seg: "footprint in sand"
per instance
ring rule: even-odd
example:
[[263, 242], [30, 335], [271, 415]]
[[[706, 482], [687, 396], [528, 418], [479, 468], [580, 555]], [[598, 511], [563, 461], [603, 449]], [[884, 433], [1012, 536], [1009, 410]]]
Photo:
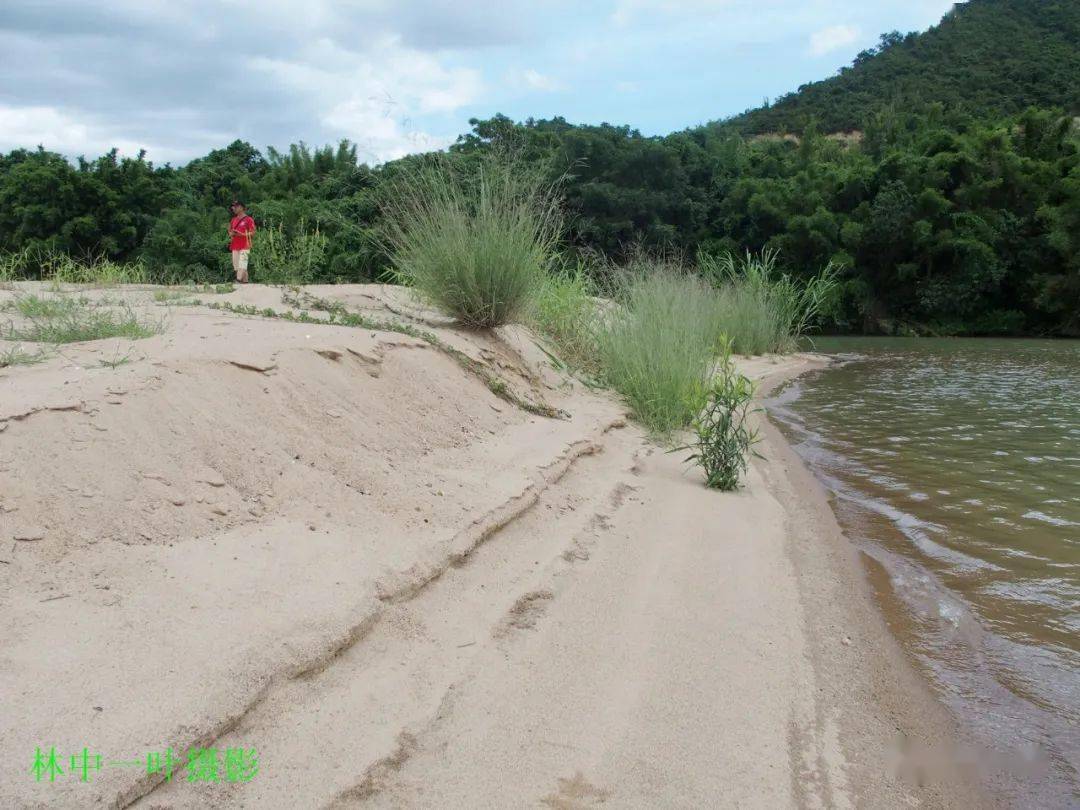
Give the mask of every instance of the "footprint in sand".
[[610, 791], [593, 785], [588, 782], [581, 771], [577, 771], [572, 778], [558, 778], [557, 783], [557, 789], [551, 794], [541, 799], [539, 803], [557, 810], [579, 810], [604, 804], [610, 795]]

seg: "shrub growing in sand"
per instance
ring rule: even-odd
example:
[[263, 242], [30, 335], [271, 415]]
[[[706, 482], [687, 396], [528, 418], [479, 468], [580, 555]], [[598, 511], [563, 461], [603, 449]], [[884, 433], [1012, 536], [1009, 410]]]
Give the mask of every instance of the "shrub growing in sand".
[[382, 203], [384, 240], [396, 280], [411, 286], [436, 307], [468, 326], [486, 328], [504, 324], [524, 314], [547, 272], [554, 268], [564, 221], [557, 186], [548, 180], [542, 166], [529, 166], [506, 153], [494, 153], [468, 161], [440, 155], [420, 159], [387, 181]]
[[604, 310], [596, 328], [596, 347], [601, 379], [625, 399], [637, 419], [656, 435], [666, 435], [689, 424], [702, 406], [721, 340], [715, 290], [704, 280], [687, 272], [671, 261], [638, 258], [612, 282], [613, 305]]
[[732, 339], [734, 352], [746, 355], [793, 352], [800, 338], [816, 323], [828, 308], [837, 288], [838, 268], [831, 263], [816, 276], [804, 283], [777, 271], [778, 252], [766, 250], [758, 255], [747, 253], [744, 258], [736, 260], [730, 253], [718, 258], [705, 254], [699, 255], [699, 265], [704, 275], [712, 280], [718, 289], [719, 315], [725, 333]]
[[737, 489], [741, 476], [747, 471], [750, 454], [757, 455], [753, 448], [759, 440], [758, 432], [747, 424], [754, 392], [753, 383], [745, 376], [736, 371], [730, 357], [730, 341], [726, 339], [723, 352], [707, 393], [705, 405], [693, 421], [694, 441], [672, 451], [693, 450], [686, 460], [695, 463], [704, 470], [706, 487], [727, 491]]

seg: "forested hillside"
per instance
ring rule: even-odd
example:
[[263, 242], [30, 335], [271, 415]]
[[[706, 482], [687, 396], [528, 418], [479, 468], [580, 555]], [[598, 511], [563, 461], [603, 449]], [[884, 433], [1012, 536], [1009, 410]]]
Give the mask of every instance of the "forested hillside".
[[[561, 119], [517, 123], [500, 116], [479, 122], [450, 149], [459, 161], [495, 145], [508, 147], [560, 177], [571, 219], [566, 253], [618, 257], [629, 249], [676, 250], [692, 262], [698, 254], [777, 248], [788, 270], [809, 275], [830, 262], [843, 267], [842, 294], [833, 314], [835, 329], [862, 331], [962, 334], [1080, 334], [1080, 138], [1074, 118], [1080, 89], [1079, 3], [1060, 0], [973, 0], [939, 27], [917, 37], [887, 37], [880, 52], [864, 55], [846, 72], [738, 120], [647, 138], [627, 126], [575, 126]], [[32, 276], [51, 253], [141, 261], [159, 281], [224, 281], [230, 268], [224, 233], [229, 200], [244, 198], [261, 228], [252, 259], [256, 281], [353, 281], [379, 278], [387, 264], [379, 246], [379, 199], [392, 175], [417, 157], [372, 168], [361, 163], [353, 146], [259, 150], [239, 141], [179, 168], [111, 154], [74, 164], [44, 149], [14, 151], [0, 158], [0, 253]], [[857, 129], [858, 135], [838, 140], [823, 132]], [[749, 134], [762, 130], [790, 132], [791, 136]]]
[[747, 113], [728, 122], [744, 133], [799, 132], [813, 118], [826, 133], [859, 129], [868, 114], [888, 105], [911, 107], [939, 101], [951, 109], [982, 115], [1014, 115], [1029, 107], [1061, 107], [1074, 114], [1080, 114], [1080, 3], [1075, 0], [970, 0], [955, 6], [939, 25], [922, 34], [883, 33], [878, 47], [862, 52], [851, 66], [843, 68], [837, 76], [803, 86], [767, 106]]

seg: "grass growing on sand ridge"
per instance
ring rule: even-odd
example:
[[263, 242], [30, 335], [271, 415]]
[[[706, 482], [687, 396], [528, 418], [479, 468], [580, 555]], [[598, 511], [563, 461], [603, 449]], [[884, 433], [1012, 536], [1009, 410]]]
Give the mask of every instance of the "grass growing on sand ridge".
[[528, 165], [504, 153], [488, 155], [471, 164], [443, 156], [424, 158], [388, 181], [382, 205], [384, 217], [383, 236], [396, 280], [414, 288], [437, 308], [469, 327], [488, 328], [508, 323], [526, 312], [543, 280], [558, 260], [557, 247], [563, 230], [563, 214], [556, 185], [547, 180], [541, 168]]
[[23, 295], [5, 305], [4, 309], [20, 316], [19, 323], [10, 322], [0, 335], [4, 339], [47, 344], [63, 344], [119, 337], [134, 339], [149, 337], [162, 331], [162, 324], [141, 319], [130, 305], [91, 301], [85, 297], [75, 298], [60, 297], [46, 298], [35, 295]]

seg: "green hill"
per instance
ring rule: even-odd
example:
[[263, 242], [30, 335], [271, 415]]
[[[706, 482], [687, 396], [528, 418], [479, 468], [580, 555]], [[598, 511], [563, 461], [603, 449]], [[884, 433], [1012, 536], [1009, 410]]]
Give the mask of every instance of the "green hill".
[[800, 131], [812, 117], [825, 133], [859, 129], [869, 113], [890, 103], [907, 109], [934, 102], [982, 116], [989, 114], [1012, 115], [1030, 107], [1060, 107], [1080, 115], [1080, 3], [1075, 0], [972, 0], [954, 7], [937, 26], [923, 33], [882, 35], [879, 46], [859, 54], [852, 66], [844, 68], [836, 76], [806, 85], [768, 105], [727, 121], [746, 134]]

